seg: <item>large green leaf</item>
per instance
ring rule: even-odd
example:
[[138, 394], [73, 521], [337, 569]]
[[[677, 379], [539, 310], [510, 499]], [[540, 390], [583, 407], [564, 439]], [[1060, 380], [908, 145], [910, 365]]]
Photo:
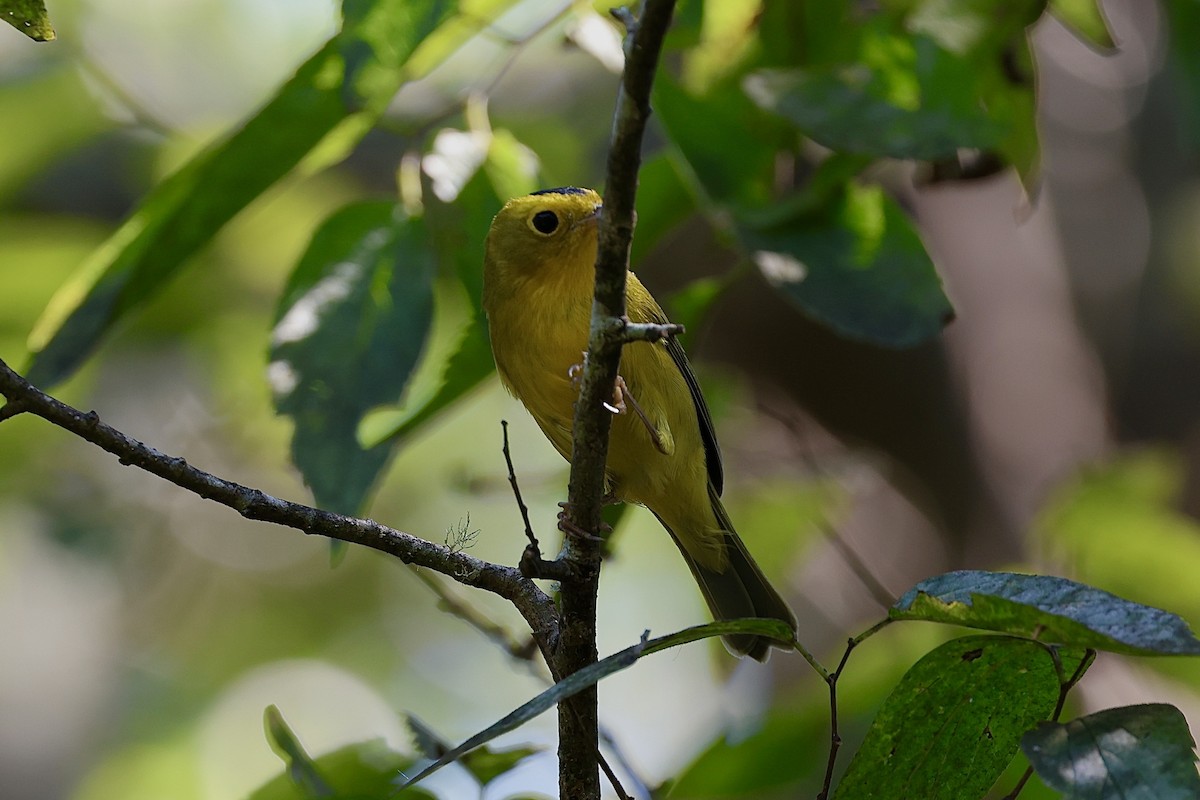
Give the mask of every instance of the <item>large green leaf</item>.
[[981, 797], [996, 781], [1017, 752], [1022, 734], [1052, 714], [1059, 696], [1060, 677], [1048, 648], [1033, 641], [1001, 636], [974, 636], [953, 640], [932, 651], [911, 668], [884, 703], [834, 794], [835, 800], [855, 800], [859, 798], [920, 798], [924, 800], [958, 800]]
[[953, 156], [959, 148], [990, 149], [998, 145], [1006, 133], [1004, 122], [995, 118], [981, 102], [970, 76], [971, 63], [941, 48], [930, 38], [877, 33], [870, 51], [877, 56], [871, 61], [812, 69], [764, 70], [747, 77], [744, 90], [763, 108], [785, 117], [817, 142], [836, 151], [885, 157], [933, 160]]
[[691, 173], [688, 177], [706, 199], [725, 205], [754, 208], [771, 202], [777, 150], [791, 139], [784, 123], [761, 111], [734, 85], [722, 85], [701, 96], [693, 95], [671, 80], [669, 75], [660, 72], [653, 89], [653, 107], [673, 146], [678, 150]]
[[278, 411], [295, 419], [292, 455], [320, 506], [342, 513], [356, 514], [390, 452], [386, 447], [364, 448], [357, 439], [358, 424], [369, 409], [382, 404], [397, 402], [420, 356], [432, 317], [432, 283], [435, 271], [433, 251], [423, 221], [404, 217], [396, 205], [382, 201], [349, 205], [330, 217], [319, 229], [291, 277], [280, 304], [272, 340], [269, 374]]
[[1022, 738], [1021, 747], [1039, 776], [1068, 800], [1191, 800], [1200, 796], [1200, 780], [1196, 768], [1195, 744], [1183, 714], [1172, 705], [1150, 704], [1107, 709], [1063, 724], [1044, 722]]
[[902, 347], [914, 345], [938, 333], [954, 313], [922, 242], [903, 211], [880, 187], [851, 184], [821, 213], [804, 215], [763, 228], [744, 223], [737, 228], [745, 247], [768, 282], [803, 311], [847, 336], [887, 346]]
[[427, 217], [441, 263], [458, 277], [467, 294], [466, 320], [459, 335], [459, 339], [433, 385], [426, 386], [422, 392], [408, 398], [401, 408], [377, 412], [370, 420], [362, 438], [371, 443], [403, 438], [440, 413], [483, 382], [494, 370], [491, 348], [482, 311], [482, 280], [485, 237], [491, 221], [503, 202], [484, 171], [478, 171], [464, 186], [453, 203], [443, 203], [430, 197], [426, 199]]
[[1182, 618], [1165, 611], [1141, 605], [1089, 586], [1057, 577], [981, 571], [956, 571], [930, 578], [918, 584], [895, 603], [889, 614], [894, 619], [918, 619], [1037, 637], [1040, 641], [1138, 655], [1200, 655], [1200, 644]]
[[447, 0], [375, 0], [348, 17], [342, 31], [310, 58], [261, 110], [230, 137], [199, 154], [177, 172], [154, 188], [137, 210], [54, 297], [29, 339], [34, 358], [26, 375], [37, 384], [49, 387], [71, 374], [116, 321], [159, 290], [234, 215], [292, 169], [339, 126], [340, 146], [366, 133], [406, 78], [406, 62], [417, 46], [445, 18], [453, 4]]

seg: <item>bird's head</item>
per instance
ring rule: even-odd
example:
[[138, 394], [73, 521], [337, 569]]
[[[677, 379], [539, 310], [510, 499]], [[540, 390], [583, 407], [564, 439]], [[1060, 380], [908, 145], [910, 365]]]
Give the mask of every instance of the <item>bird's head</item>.
[[596, 228], [602, 205], [601, 196], [593, 190], [573, 187], [564, 187], [545, 190], [510, 200], [494, 218], [487, 239], [487, 262], [524, 278], [546, 277], [564, 270], [579, 271], [590, 277], [596, 256], [597, 237]]

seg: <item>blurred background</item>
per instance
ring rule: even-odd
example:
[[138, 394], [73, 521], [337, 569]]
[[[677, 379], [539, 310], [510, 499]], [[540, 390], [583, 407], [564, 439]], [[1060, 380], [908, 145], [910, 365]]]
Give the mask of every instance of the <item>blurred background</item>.
[[[1022, 568], [1071, 577], [1200, 622], [1200, 181], [1191, 63], [1190, 5], [1114, 0], [1103, 3], [1118, 50], [1102, 54], [1048, 16], [1033, 28], [1042, 166], [1032, 199], [1010, 170], [969, 182], [931, 182], [900, 163], [875, 176], [902, 199], [935, 262], [957, 316], [940, 337], [905, 351], [852, 342], [805, 318], [756, 275], [734, 280], [686, 341], [713, 410], [726, 461], [728, 507], [744, 537], [796, 606], [803, 640], [821, 657], [836, 661], [842, 642], [884, 615], [880, 600], [948, 568]], [[262, 708], [275, 703], [313, 754], [374, 736], [410, 751], [403, 713], [412, 712], [448, 739], [460, 741], [542, 689], [542, 678], [448, 613], [403, 564], [354, 547], [332, 568], [327, 542], [247, 521], [136, 470], [34, 418], [0, 425], [0, 794], [7, 798], [232, 798], [246, 795], [281, 768], [262, 735]], [[500, 21], [511, 39], [480, 37], [435, 75], [401, 92], [390, 119], [338, 167], [286, 179], [235, 219], [168, 290], [131, 317], [57, 394], [139, 439], [217, 474], [295, 501], [310, 497], [289, 459], [290, 422], [274, 415], [265, 369], [274, 308], [287, 276], [321, 219], [351, 198], [395, 196], [399, 160], [412, 143], [412, 120], [436, 120], [467, 75], [501, 76], [488, 93], [487, 116], [536, 154], [545, 186], [600, 182], [615, 86], [616, 35], [589, 6], [527, 0]], [[49, 5], [58, 41], [37, 45], [7, 27], [0, 32], [0, 358], [19, 368], [27, 359], [26, 339], [50, 298], [158, 180], [253, 110], [338, 28], [333, 0], [62, 0]], [[711, 641], [651, 658], [601, 685], [602, 719], [637, 778], [652, 786], [689, 768], [673, 797], [735, 796], [719, 788], [744, 769], [777, 792], [817, 786], [827, 744], [825, 688], [798, 658], [739, 664]], [[500, 419], [509, 420], [517, 472], [540, 534], [550, 537], [568, 471], [519, 406], [491, 379], [404, 444], [374, 496], [369, 517], [437, 542], [468, 529], [474, 556], [514, 564], [524, 543], [500, 451]], [[708, 619], [684, 565], [649, 513], [633, 509], [622, 518], [601, 588], [601, 653]], [[1174, 703], [1200, 724], [1200, 663], [1102, 656], [1073, 700], [1080, 709], [1150, 701]], [[892, 684], [944, 631], [896, 625], [856, 653], [843, 688], [846, 737], [853, 744]], [[698, 277], [728, 274], [738, 258], [703, 218], [689, 217], [642, 254], [634, 268], [657, 296], [669, 298]], [[553, 714], [503, 740], [549, 748], [488, 788], [488, 798], [554, 793]], [[521, 620], [499, 601], [450, 589], [519, 636]], [[464, 775], [449, 769], [435, 784], [444, 797], [470, 796]], [[788, 763], [752, 761], [772, 740], [785, 743]]]

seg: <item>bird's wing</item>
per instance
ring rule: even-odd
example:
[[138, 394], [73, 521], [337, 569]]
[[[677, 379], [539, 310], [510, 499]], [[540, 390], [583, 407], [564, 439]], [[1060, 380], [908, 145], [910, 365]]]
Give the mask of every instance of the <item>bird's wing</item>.
[[[696, 378], [691, 368], [684, 349], [675, 336], [666, 340], [666, 349], [685, 380], [695, 407], [706, 458], [706, 463], [709, 479], [718, 496], [723, 492], [723, 469], [721, 457], [710, 414]], [[668, 321], [663, 314], [661, 319], [656, 319], [652, 322], [666, 325]]]

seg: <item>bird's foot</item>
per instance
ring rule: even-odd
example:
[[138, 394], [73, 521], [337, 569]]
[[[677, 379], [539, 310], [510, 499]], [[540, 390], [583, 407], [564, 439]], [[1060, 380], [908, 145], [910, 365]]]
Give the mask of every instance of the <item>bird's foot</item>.
[[[579, 526], [570, 519], [570, 503], [565, 501], [558, 503], [560, 510], [557, 516], [557, 526], [560, 531], [567, 535], [590, 541], [599, 542], [603, 541], [603, 537], [586, 530]], [[603, 534], [611, 533], [612, 527], [601, 521], [599, 531]]]

